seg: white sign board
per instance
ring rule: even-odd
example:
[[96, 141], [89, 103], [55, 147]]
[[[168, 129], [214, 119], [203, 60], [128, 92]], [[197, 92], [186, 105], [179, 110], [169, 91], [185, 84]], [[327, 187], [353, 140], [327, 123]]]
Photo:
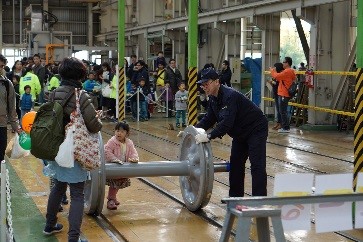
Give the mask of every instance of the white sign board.
[[[331, 202], [325, 203], [315, 204], [315, 210], [316, 232], [318, 233], [336, 231], [350, 230], [353, 228], [352, 221], [352, 202]], [[315, 188], [316, 188], [315, 193], [317, 195], [348, 194], [353, 193], [352, 184], [353, 178], [353, 174], [335, 174], [331, 175], [316, 175]]]
[[[312, 188], [313, 184], [314, 174], [302, 174], [276, 174], [274, 184], [274, 196], [282, 197], [301, 196], [306, 196], [311, 195]], [[311, 226], [310, 218], [311, 210], [311, 204], [296, 204], [292, 205], [285, 205], [281, 207], [282, 214], [281, 215], [284, 231], [297, 230], [310, 230]]]

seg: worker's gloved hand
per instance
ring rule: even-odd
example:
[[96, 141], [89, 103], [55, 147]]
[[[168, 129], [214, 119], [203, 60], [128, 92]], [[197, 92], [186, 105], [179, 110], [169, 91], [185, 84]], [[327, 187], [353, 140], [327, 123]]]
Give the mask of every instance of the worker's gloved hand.
[[196, 144], [209, 142], [210, 141], [207, 134], [205, 133], [201, 134], [197, 134], [195, 137]]
[[177, 137], [182, 137], [184, 135], [184, 131], [180, 131], [177, 135]]

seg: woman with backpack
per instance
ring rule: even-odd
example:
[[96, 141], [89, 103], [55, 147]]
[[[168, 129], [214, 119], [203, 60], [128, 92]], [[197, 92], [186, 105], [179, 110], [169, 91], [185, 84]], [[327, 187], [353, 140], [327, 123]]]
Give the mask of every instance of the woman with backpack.
[[[70, 197], [71, 199], [68, 220], [69, 224], [68, 238], [68, 242], [79, 241], [80, 229], [82, 222], [84, 206], [84, 187], [88, 172], [82, 168], [75, 160], [74, 167], [70, 168], [61, 167], [55, 162], [53, 162], [55, 175], [54, 174], [55, 183], [50, 193], [47, 206], [46, 221], [46, 225], [43, 231], [44, 234], [49, 235], [59, 232], [64, 228], [62, 224], [57, 223], [57, 212], [62, 199], [62, 195], [66, 192], [67, 186], [69, 183], [70, 191]], [[76, 108], [76, 100], [75, 89], [82, 89], [82, 80], [84, 80], [87, 74], [87, 70], [83, 63], [79, 59], [71, 57], [72, 58], [66, 58], [60, 63], [59, 72], [61, 79], [61, 85], [51, 93], [49, 97], [50, 101], [61, 103], [70, 96], [67, 104], [63, 106], [63, 125], [66, 126], [70, 121], [70, 115]], [[82, 115], [86, 126], [89, 132], [96, 133], [101, 130], [102, 124], [94, 107], [91, 103], [90, 96], [85, 92], [81, 92], [79, 102]]]

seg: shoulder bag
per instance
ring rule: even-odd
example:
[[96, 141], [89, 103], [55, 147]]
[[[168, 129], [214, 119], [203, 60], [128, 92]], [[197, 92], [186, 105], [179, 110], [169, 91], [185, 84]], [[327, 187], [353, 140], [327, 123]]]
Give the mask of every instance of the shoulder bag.
[[76, 90], [76, 109], [71, 115], [71, 121], [74, 125], [74, 132], [73, 136], [74, 142], [74, 158], [79, 164], [82, 168], [89, 171], [98, 168], [100, 164], [99, 136], [98, 133], [92, 133], [88, 131], [81, 113], [80, 106], [80, 96], [85, 92], [80, 90]]

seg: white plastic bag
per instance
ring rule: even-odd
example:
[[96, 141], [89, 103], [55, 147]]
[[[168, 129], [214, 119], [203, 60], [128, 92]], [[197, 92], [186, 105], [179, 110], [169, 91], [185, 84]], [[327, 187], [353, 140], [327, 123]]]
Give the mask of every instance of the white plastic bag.
[[66, 137], [62, 144], [60, 145], [59, 150], [55, 159], [59, 166], [63, 167], [70, 168], [74, 167], [74, 141], [73, 139], [74, 125], [73, 125], [67, 129], [67, 132]]
[[11, 159], [18, 159], [26, 156], [30, 154], [30, 151], [28, 151], [22, 148], [19, 143], [19, 137], [18, 133], [15, 133], [15, 137], [14, 139], [13, 146], [11, 154]]
[[109, 98], [111, 94], [112, 91], [109, 84], [107, 83], [103, 83], [102, 86], [102, 96], [105, 97]]

